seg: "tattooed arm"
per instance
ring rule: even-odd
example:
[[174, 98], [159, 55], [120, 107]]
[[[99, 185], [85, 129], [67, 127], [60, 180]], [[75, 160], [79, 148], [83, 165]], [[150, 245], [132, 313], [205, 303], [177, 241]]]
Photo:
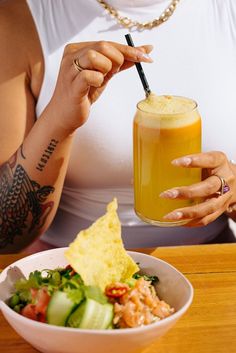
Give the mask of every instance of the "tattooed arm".
[[9, 162], [2, 166], [0, 170], [0, 217], [1, 221], [0, 228], [0, 249], [6, 249], [9, 244], [19, 243], [16, 238], [20, 236], [20, 244], [27, 244], [29, 240], [23, 235], [34, 233], [45, 224], [46, 218], [53, 206], [53, 202], [51, 201], [46, 202], [47, 197], [56, 189], [51, 186], [46, 186], [40, 187], [40, 185], [34, 181], [30, 179], [25, 169], [19, 164], [15, 167], [14, 163]]
[[[66, 45], [61, 63], [55, 90], [48, 105], [41, 116], [35, 121], [35, 103], [39, 95], [43, 74], [43, 56], [36, 30], [25, 0], [7, 0], [0, 4], [0, 143], [2, 151], [0, 157], [0, 252], [13, 252], [29, 244], [37, 236], [43, 233], [49, 226], [56, 212], [61, 193], [69, 158], [71, 145], [74, 131], [82, 126], [88, 119], [91, 105], [99, 98], [113, 74], [133, 66], [135, 62], [153, 62], [146, 54], [152, 50], [151, 46], [145, 45], [135, 48], [117, 43], [104, 41], [75, 43]], [[83, 69], [79, 70], [74, 63], [76, 58]]]
[[[60, 141], [52, 138], [44, 151], [40, 155], [40, 149], [37, 143], [29, 133], [24, 143], [28, 146], [28, 153], [24, 153], [22, 145], [18, 150], [9, 160], [0, 167], [0, 253], [17, 251], [30, 244], [34, 238], [41, 234], [47, 229], [56, 211], [64, 178], [65, 170], [67, 165], [66, 160], [67, 151], [71, 138]], [[40, 130], [40, 127], [35, 126], [33, 130]], [[51, 137], [46, 135], [44, 139], [49, 138]], [[45, 170], [48, 162], [48, 171]], [[46, 179], [49, 184], [44, 184]], [[58, 144], [58, 151], [55, 150]]]
[[[39, 93], [43, 75], [43, 58], [32, 20], [24, 1], [18, 1], [7, 1], [0, 5], [0, 253], [17, 252], [28, 245], [48, 228], [55, 214], [59, 200], [64, 179], [72, 136], [51, 124], [48, 118], [47, 110], [35, 125], [35, 102]], [[27, 47], [31, 48], [30, 53]]]

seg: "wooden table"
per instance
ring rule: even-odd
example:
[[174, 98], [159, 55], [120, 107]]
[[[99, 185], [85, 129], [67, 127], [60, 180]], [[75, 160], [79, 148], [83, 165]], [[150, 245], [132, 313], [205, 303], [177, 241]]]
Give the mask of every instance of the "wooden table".
[[[192, 246], [157, 248], [151, 254], [170, 263], [183, 272], [191, 282], [195, 290], [193, 304], [187, 312], [173, 328], [162, 338], [150, 347], [148, 347], [141, 353], [236, 353], [236, 244], [222, 244], [218, 245], [210, 245]], [[32, 353], [37, 351], [17, 335], [1, 315], [0, 318], [0, 352], [15, 353]], [[24, 255], [0, 255], [0, 268], [3, 268]]]

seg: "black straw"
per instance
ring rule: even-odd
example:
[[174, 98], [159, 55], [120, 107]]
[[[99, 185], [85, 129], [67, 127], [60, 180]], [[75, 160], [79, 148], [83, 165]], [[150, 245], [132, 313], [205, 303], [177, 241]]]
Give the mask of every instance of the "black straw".
[[[146, 95], [147, 98], [151, 92], [150, 88], [143, 70], [141, 63], [135, 63], [136, 68], [138, 72], [140, 78]], [[134, 44], [132, 38], [130, 34], [126, 34], [125, 37], [128, 45], [134, 47]]]

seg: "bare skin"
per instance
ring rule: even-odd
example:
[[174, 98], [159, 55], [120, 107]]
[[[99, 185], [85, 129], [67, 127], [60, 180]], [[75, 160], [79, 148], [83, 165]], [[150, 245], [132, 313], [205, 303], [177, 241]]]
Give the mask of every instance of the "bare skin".
[[[0, 137], [1, 145], [0, 168], [0, 253], [18, 251], [30, 244], [37, 237], [47, 230], [56, 212], [67, 168], [74, 131], [85, 123], [88, 118], [91, 106], [99, 97], [114, 74], [130, 67], [136, 62], [153, 62], [145, 54], [150, 52], [152, 47], [147, 45], [137, 48], [110, 42], [91, 42], [66, 45], [54, 94], [50, 102], [40, 117], [36, 121], [35, 112], [35, 105], [39, 94], [44, 72], [43, 57], [38, 37], [28, 8], [24, 0], [9, 0], [0, 4], [0, 67], [5, 69], [0, 71]], [[81, 72], [76, 71], [73, 62], [75, 58], [79, 58], [80, 64], [85, 69]]]
[[[136, 48], [110, 42], [99, 42], [77, 43], [66, 46], [62, 61], [55, 91], [48, 105], [40, 117], [36, 121], [35, 107], [41, 87], [44, 73], [43, 55], [35, 27], [25, 0], [6, 0], [0, 4], [0, 137], [1, 144], [0, 165], [0, 253], [15, 252], [25, 247], [48, 229], [56, 213], [66, 173], [74, 131], [84, 124], [89, 117], [89, 112], [92, 105], [99, 97], [114, 74], [130, 67], [136, 62], [152, 62], [144, 55], [151, 51], [151, 46], [146, 45]], [[176, 189], [175, 196], [182, 198], [201, 197], [206, 201], [195, 207], [178, 210], [167, 217], [171, 219], [191, 218], [190, 227], [208, 224], [226, 211], [228, 207], [236, 202], [236, 169], [222, 152], [209, 152], [189, 157], [191, 163], [187, 164], [182, 161], [176, 162], [176, 167], [202, 167], [205, 175], [205, 180], [199, 184]], [[216, 174], [225, 178], [231, 191], [220, 197], [215, 196], [220, 187], [220, 180], [213, 175]], [[83, 72], [77, 72], [72, 62], [76, 57], [83, 68]], [[172, 198], [174, 194], [169, 191], [162, 196]], [[229, 216], [236, 220], [236, 212], [231, 212]]]

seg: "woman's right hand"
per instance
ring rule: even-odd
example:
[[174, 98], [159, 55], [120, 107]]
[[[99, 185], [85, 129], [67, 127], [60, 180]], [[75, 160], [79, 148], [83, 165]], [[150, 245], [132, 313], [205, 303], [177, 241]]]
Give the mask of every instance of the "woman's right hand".
[[[149, 63], [153, 60], [147, 55], [152, 49], [152, 45], [145, 45], [135, 48], [117, 43], [113, 42], [100, 41], [98, 42], [85, 42], [66, 45], [63, 56], [55, 90], [51, 100], [47, 108], [50, 112], [50, 117], [55, 120], [53, 123], [58, 125], [69, 134], [74, 132], [74, 130], [83, 125], [88, 118], [91, 104], [96, 101], [103, 91], [110, 78], [115, 74], [134, 65], [135, 62], [145, 62]], [[83, 69], [82, 71], [78, 71], [74, 64], [75, 58]]]

